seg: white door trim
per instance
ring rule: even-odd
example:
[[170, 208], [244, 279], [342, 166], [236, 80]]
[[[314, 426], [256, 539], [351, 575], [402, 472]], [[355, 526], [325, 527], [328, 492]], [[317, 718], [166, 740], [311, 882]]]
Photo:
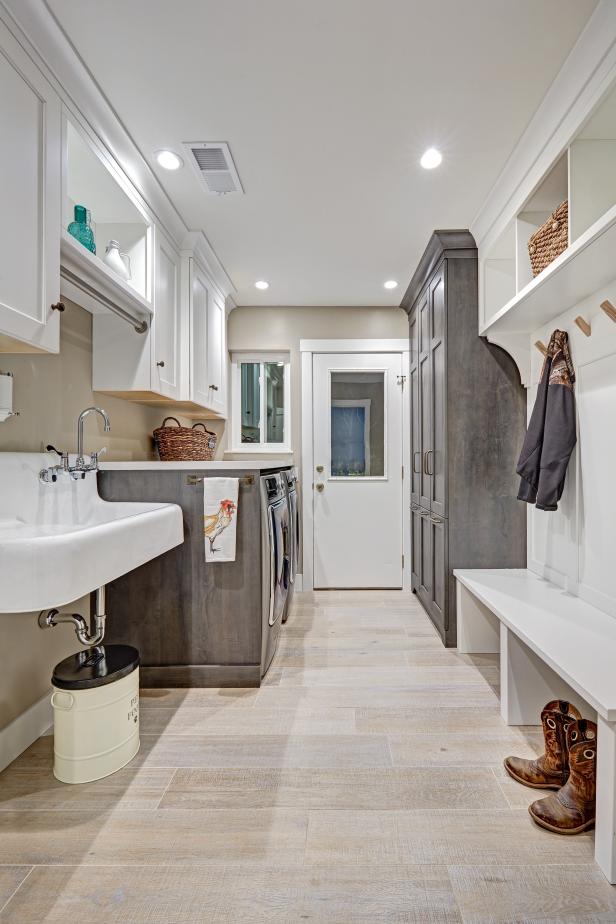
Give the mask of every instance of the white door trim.
[[404, 471], [402, 512], [404, 569], [403, 567], [403, 590], [411, 590], [410, 482], [407, 461], [410, 457], [409, 344], [407, 339], [328, 340], [300, 340], [301, 365], [302, 493], [303, 570], [302, 591], [314, 590], [314, 532], [312, 475], [314, 466], [313, 453], [313, 353], [400, 353], [404, 386], [402, 400], [402, 450]]
[[401, 339], [322, 339], [300, 339], [300, 353], [386, 353], [390, 352], [399, 353], [408, 352], [409, 348], [408, 340], [400, 338]]

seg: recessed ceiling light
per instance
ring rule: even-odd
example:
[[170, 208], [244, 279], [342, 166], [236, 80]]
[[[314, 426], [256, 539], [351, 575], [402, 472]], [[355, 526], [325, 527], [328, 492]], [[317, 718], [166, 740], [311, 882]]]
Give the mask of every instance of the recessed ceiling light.
[[398, 286], [398, 282], [394, 280], [387, 280], [384, 284], [384, 288], [390, 290], [394, 289]]
[[435, 148], [428, 148], [420, 159], [421, 166], [425, 169], [433, 169], [439, 166], [442, 161], [442, 154]]
[[179, 169], [183, 164], [182, 158], [172, 151], [166, 149], [155, 152], [155, 158], [159, 166], [167, 170], [173, 171]]
[[255, 282], [255, 287], [260, 290], [265, 290], [269, 288], [269, 284], [267, 281], [263, 280], [259, 280]]

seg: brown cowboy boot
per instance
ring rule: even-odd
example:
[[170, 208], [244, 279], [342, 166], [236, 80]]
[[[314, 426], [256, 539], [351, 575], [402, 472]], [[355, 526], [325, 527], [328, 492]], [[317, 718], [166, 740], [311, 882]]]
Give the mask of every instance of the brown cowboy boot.
[[568, 781], [558, 792], [535, 802], [529, 808], [529, 812], [536, 823], [552, 831], [563, 834], [577, 834], [593, 826], [595, 821], [597, 727], [594, 722], [582, 719], [572, 724], [568, 731], [568, 739], [570, 774]]
[[544, 708], [541, 715], [545, 745], [545, 754], [536, 759], [530, 760], [514, 757], [507, 757], [504, 761], [505, 768], [511, 777], [524, 785], [535, 788], [560, 789], [567, 781], [569, 774], [569, 768], [567, 752], [567, 731], [572, 723], [582, 718], [580, 712], [566, 701], [551, 701]]

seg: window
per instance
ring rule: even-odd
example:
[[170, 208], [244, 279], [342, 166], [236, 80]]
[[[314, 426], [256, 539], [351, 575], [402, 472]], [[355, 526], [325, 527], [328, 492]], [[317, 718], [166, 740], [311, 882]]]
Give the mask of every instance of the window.
[[233, 353], [232, 358], [233, 405], [232, 424], [232, 452], [290, 452], [290, 363], [288, 354], [255, 354]]
[[341, 372], [331, 371], [330, 376], [330, 478], [368, 477], [375, 478], [385, 477], [385, 377], [383, 372], [347, 371]]

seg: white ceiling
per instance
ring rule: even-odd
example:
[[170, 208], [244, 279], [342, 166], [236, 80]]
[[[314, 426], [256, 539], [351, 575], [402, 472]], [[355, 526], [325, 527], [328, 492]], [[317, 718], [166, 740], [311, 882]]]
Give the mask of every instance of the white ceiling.
[[[154, 167], [166, 191], [191, 229], [203, 229], [236, 287], [239, 305], [397, 305], [433, 228], [468, 227], [595, 6], [596, 0], [301, 0], [106, 0], [102, 4], [77, 0], [47, 0], [52, 10], [145, 157], [152, 163], [154, 150], [169, 147], [181, 153], [181, 141], [228, 141], [246, 192], [245, 196], [209, 197], [189, 165], [173, 175]], [[441, 148], [444, 158], [441, 168], [424, 172], [417, 160], [428, 146]], [[399, 289], [388, 293], [381, 284], [390, 277], [399, 280]], [[270, 282], [269, 291], [257, 292], [253, 282], [262, 277]]]

